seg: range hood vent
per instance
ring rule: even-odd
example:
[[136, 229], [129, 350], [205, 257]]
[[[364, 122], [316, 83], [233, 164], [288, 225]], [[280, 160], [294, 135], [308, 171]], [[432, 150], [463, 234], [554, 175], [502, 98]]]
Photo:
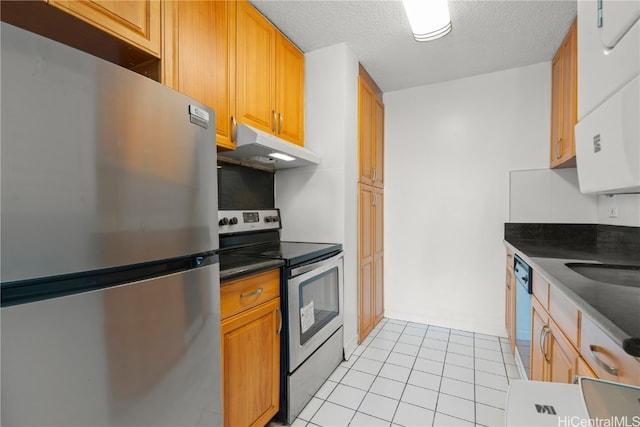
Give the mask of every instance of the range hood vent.
[[275, 170], [308, 166], [319, 164], [321, 160], [320, 156], [309, 150], [291, 143], [282, 140], [272, 135], [247, 125], [241, 124], [237, 126], [236, 150], [223, 152], [218, 153], [218, 159], [251, 166], [255, 166], [261, 169]]

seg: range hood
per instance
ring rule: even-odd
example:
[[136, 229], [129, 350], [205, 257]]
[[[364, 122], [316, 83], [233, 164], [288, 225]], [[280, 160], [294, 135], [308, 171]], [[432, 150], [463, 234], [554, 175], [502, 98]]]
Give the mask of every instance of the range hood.
[[218, 159], [223, 160], [227, 160], [232, 162], [264, 169], [274, 170], [301, 167], [320, 164], [321, 158], [317, 154], [307, 149], [285, 141], [272, 135], [244, 124], [239, 124], [236, 130], [237, 134], [236, 141], [236, 150], [223, 152], [218, 152]]

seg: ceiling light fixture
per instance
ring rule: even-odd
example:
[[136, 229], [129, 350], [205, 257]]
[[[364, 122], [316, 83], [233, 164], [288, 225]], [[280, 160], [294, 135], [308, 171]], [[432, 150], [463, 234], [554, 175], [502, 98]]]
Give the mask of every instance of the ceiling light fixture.
[[295, 160], [295, 158], [282, 153], [275, 152], [268, 155], [271, 157], [273, 157], [286, 161], [291, 161]]
[[407, 15], [416, 41], [429, 41], [437, 39], [444, 36], [450, 32], [452, 27], [449, 12], [447, 0], [402, 0]]

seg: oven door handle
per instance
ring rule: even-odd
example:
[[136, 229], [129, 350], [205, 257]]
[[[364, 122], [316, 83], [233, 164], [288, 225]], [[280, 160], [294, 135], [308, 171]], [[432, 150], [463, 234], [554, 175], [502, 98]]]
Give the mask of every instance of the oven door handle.
[[324, 260], [308, 264], [290, 270], [289, 278], [292, 278], [308, 272], [314, 270], [321, 268], [325, 266], [333, 263], [342, 256], [342, 253], [331, 257]]

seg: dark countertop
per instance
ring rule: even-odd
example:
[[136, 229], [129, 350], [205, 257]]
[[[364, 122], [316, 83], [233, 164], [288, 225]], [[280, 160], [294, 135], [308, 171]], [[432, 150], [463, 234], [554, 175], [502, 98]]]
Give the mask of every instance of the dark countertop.
[[518, 224], [505, 224], [505, 244], [517, 254], [561, 293], [574, 302], [577, 307], [592, 320], [608, 335], [621, 346], [624, 339], [631, 337], [640, 337], [640, 288], [621, 286], [596, 281], [583, 276], [564, 265], [571, 262], [600, 264], [633, 265], [640, 265], [640, 227], [619, 227], [595, 225], [569, 225], [564, 229], [561, 224], [549, 225], [538, 225], [526, 224], [522, 227]]
[[268, 259], [223, 252], [219, 254], [220, 260], [220, 281], [222, 286], [234, 279], [259, 273], [264, 271], [279, 268], [285, 264], [280, 260]]

